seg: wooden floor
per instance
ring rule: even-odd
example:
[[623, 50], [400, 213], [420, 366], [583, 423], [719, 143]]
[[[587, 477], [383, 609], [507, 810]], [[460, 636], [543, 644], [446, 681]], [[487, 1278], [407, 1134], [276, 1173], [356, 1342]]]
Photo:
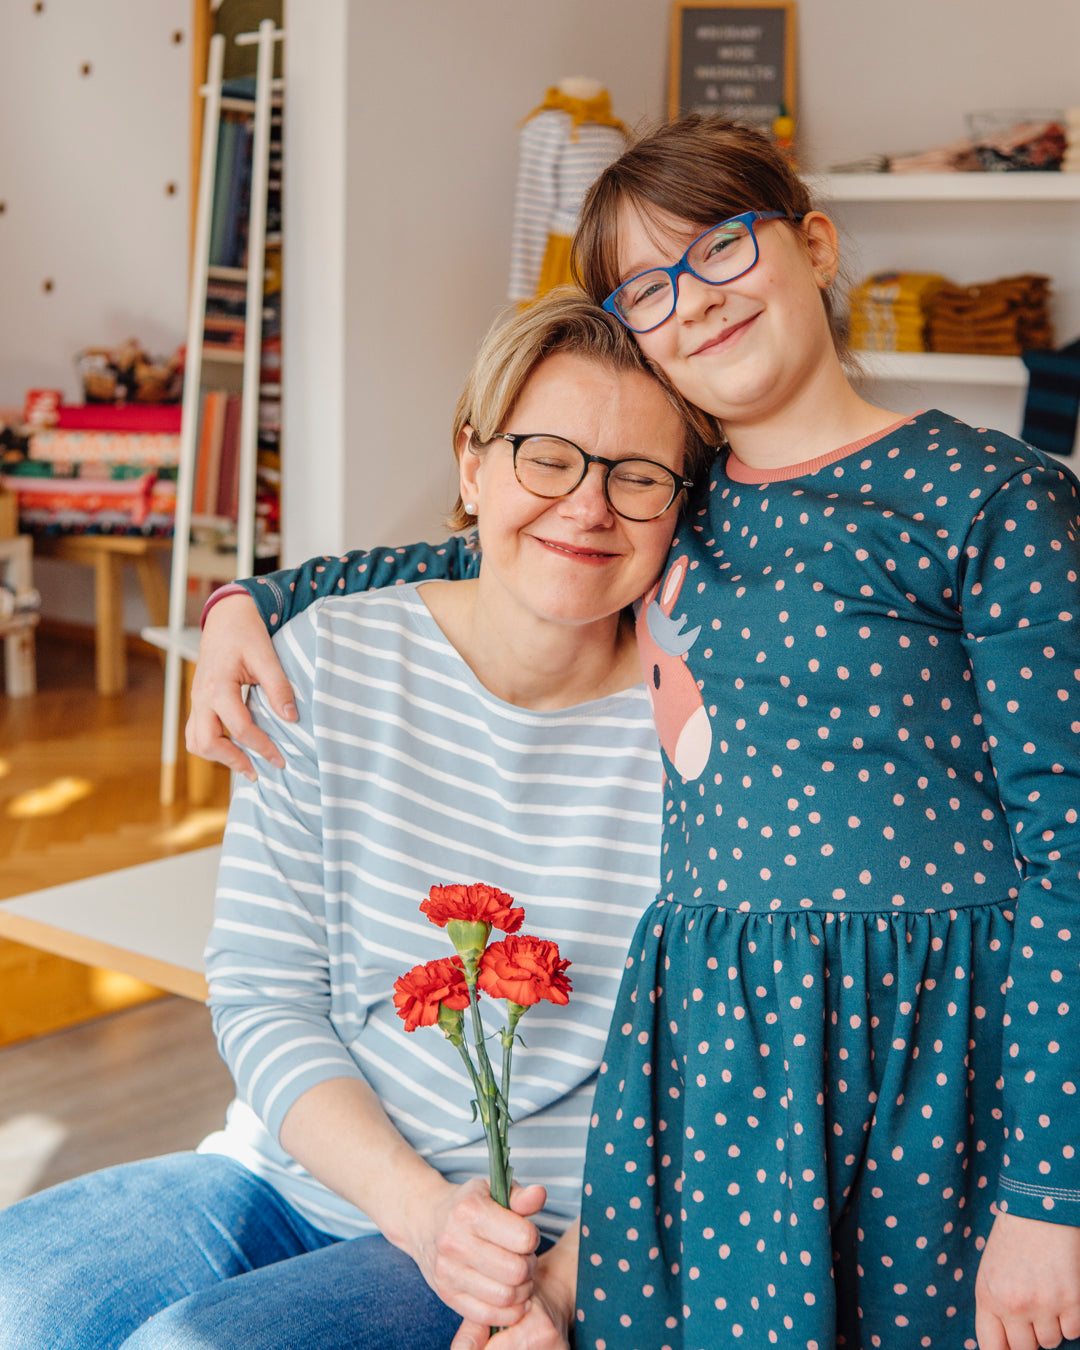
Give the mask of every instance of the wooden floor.
[[[129, 655], [129, 690], [122, 696], [102, 697], [95, 692], [93, 645], [40, 631], [38, 643], [38, 694], [24, 699], [0, 698], [0, 899], [213, 844], [221, 839], [228, 793], [228, 776], [223, 769], [215, 780], [210, 804], [190, 811], [181, 798], [169, 808], [159, 804], [160, 748], [163, 678], [159, 656], [148, 649]], [[75, 1023], [94, 1013], [109, 1012], [145, 999], [152, 991], [125, 977], [90, 970], [12, 942], [0, 941], [0, 1045]]]
[[0, 1207], [55, 1183], [104, 1166], [194, 1147], [204, 1136], [223, 1123], [225, 1109], [232, 1096], [231, 1079], [215, 1048], [207, 1008], [186, 999], [168, 997], [69, 1029], [0, 1049]]
[[[218, 1057], [206, 1008], [104, 971], [94, 971], [12, 942], [0, 941], [0, 1203], [98, 1166], [192, 1146], [220, 1123], [231, 1094], [229, 1075]], [[163, 672], [157, 655], [131, 652], [127, 694], [103, 699], [95, 691], [93, 647], [87, 642], [41, 632], [38, 641], [38, 694], [25, 700], [0, 697], [0, 899], [215, 843], [222, 836], [229, 777], [221, 771], [210, 806], [189, 811], [182, 800], [165, 809], [158, 802]]]
[[220, 838], [228, 792], [228, 776], [223, 770], [217, 779], [209, 808], [190, 813], [182, 799], [167, 809], [159, 804], [160, 751], [163, 675], [159, 657], [148, 650], [129, 656], [129, 688], [123, 696], [103, 697], [95, 693], [93, 647], [38, 630], [38, 694], [25, 699], [0, 698], [0, 898], [213, 843]]

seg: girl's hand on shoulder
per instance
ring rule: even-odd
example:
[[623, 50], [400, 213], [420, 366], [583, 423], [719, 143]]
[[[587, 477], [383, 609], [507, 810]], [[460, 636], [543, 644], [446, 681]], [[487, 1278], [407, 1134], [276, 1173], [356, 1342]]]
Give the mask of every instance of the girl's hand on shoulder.
[[260, 684], [272, 708], [286, 721], [296, 721], [295, 699], [255, 602], [245, 593], [223, 597], [211, 608], [204, 625], [191, 692], [191, 708], [186, 727], [186, 746], [190, 753], [223, 764], [253, 781], [256, 775], [245, 748], [281, 769], [285, 760], [267, 735], [256, 727], [244, 703], [242, 686]]
[[1080, 1338], [1080, 1228], [998, 1213], [980, 1262], [976, 1285], [976, 1334], [980, 1350], [1034, 1350], [1038, 1347], [1057, 1347], [1063, 1339]]

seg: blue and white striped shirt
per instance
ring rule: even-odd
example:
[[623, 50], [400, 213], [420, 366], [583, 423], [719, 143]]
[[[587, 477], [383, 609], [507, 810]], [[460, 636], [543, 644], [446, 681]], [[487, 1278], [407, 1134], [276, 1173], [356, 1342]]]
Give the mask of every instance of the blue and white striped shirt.
[[[274, 643], [297, 697], [298, 723], [277, 723], [256, 689], [250, 703], [257, 722], [271, 730], [287, 761], [283, 772], [262, 763], [257, 784], [241, 783], [230, 808], [207, 960], [215, 1033], [239, 1088], [224, 1131], [203, 1142], [203, 1151], [226, 1152], [263, 1177], [316, 1226], [344, 1238], [376, 1231], [364, 1214], [312, 1178], [276, 1142], [289, 1106], [315, 1084], [338, 1077], [362, 1077], [373, 1087], [397, 1128], [420, 1154], [453, 1182], [488, 1174], [482, 1127], [472, 1119], [472, 1091], [457, 1052], [435, 1028], [406, 1033], [392, 1003], [393, 980], [416, 964], [453, 953], [445, 932], [427, 922], [418, 907], [433, 884], [484, 881], [511, 893], [526, 910], [522, 931], [555, 940], [572, 964], [573, 995], [566, 1008], [543, 1003], [525, 1015], [514, 1060], [511, 1147], [516, 1179], [546, 1184], [550, 1201], [539, 1226], [557, 1234], [577, 1213], [592, 1090], [630, 937], [658, 885], [661, 773], [653, 721], [643, 686], [562, 711], [538, 712], [506, 704], [484, 689], [435, 623], [413, 584], [392, 589], [317, 601], [278, 632]], [[501, 1025], [504, 1003], [488, 999], [482, 1005], [489, 1030]]]

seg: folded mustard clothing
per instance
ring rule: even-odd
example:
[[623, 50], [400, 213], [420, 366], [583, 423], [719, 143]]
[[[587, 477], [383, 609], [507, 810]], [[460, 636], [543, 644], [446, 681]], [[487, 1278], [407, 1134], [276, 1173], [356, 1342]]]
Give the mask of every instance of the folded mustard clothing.
[[926, 310], [917, 304], [903, 303], [888, 305], [863, 300], [852, 304], [852, 317], [886, 314], [895, 322], [903, 322], [920, 323], [926, 318]]
[[924, 331], [926, 301], [946, 280], [938, 274], [891, 270], [872, 274], [853, 290], [850, 299], [850, 340], [855, 347], [867, 350], [894, 351], [926, 351]]
[[899, 302], [919, 302], [922, 298], [948, 283], [940, 274], [890, 270], [875, 273], [866, 278], [852, 293], [876, 301], [892, 303]]
[[929, 298], [927, 306], [927, 345], [935, 351], [1017, 355], [1024, 351], [1050, 349], [1054, 343], [1052, 327], [1048, 315], [1049, 279], [1044, 275], [1027, 273], [968, 286], [943, 285]]
[[951, 338], [934, 336], [929, 350], [938, 353], [1016, 356], [1020, 355], [1023, 348], [1017, 340], [984, 340], [967, 337]]
[[898, 332], [914, 335], [922, 333], [925, 327], [925, 316], [919, 315], [908, 318], [903, 316], [852, 314], [850, 322], [851, 331], [880, 331]]
[[1032, 274], [1021, 275], [965, 286], [947, 283], [937, 289], [928, 301], [929, 312], [934, 313], [944, 308], [951, 308], [959, 311], [978, 310], [987, 306], [1006, 304], [1045, 304], [1049, 290], [1049, 277]]
[[1011, 332], [985, 334], [967, 330], [931, 329], [928, 336], [929, 350], [937, 352], [966, 352], [976, 354], [1018, 355], [1026, 351], [1041, 351], [1050, 349], [1053, 345], [1053, 333], [1049, 328], [1017, 330]]

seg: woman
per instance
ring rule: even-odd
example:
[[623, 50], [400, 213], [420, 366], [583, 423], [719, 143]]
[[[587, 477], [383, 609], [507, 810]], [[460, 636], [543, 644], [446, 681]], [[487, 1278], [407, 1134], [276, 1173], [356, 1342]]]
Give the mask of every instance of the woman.
[[[767, 1345], [1012, 1350], [1080, 1339], [1080, 1162], [1073, 1125], [1080, 1056], [1069, 1026], [1080, 939], [1080, 724], [1075, 715], [1080, 647], [1075, 611], [1080, 558], [1080, 484], [1063, 465], [1001, 433], [969, 427], [938, 411], [907, 415], [870, 404], [848, 380], [831, 321], [838, 234], [774, 146], [741, 127], [692, 116], [646, 137], [599, 177], [574, 247], [586, 290], [634, 332], [645, 355], [692, 402], [722, 421], [728, 446], [677, 539], [661, 592], [642, 612], [641, 645], [658, 676], [656, 711], [669, 772], [660, 895], [635, 934], [596, 1097], [586, 1173], [578, 1302], [579, 1344], [611, 1350]], [[690, 741], [663, 728], [698, 697]]]
[[[526, 1336], [533, 1321], [566, 1327], [570, 1305], [545, 1302], [544, 1285], [564, 1290], [574, 1258], [573, 1233], [536, 1259], [537, 1228], [550, 1244], [575, 1218], [591, 1091], [628, 938], [653, 889], [658, 855], [659, 765], [627, 607], [655, 580], [670, 543], [679, 502], [708, 451], [674, 395], [649, 373], [621, 328], [577, 293], [553, 294], [487, 337], [459, 405], [454, 437], [462, 493], [454, 522], [477, 524], [484, 557], [475, 579], [323, 600], [283, 627], [276, 641], [300, 709], [295, 725], [276, 728], [285, 762], [233, 797], [207, 959], [215, 1032], [239, 1087], [224, 1129], [191, 1154], [133, 1164], [63, 1185], [0, 1212], [0, 1348], [26, 1350], [221, 1344], [308, 1349], [449, 1346], [463, 1316]], [[485, 1149], [456, 1050], [440, 1037], [405, 1037], [392, 1002], [394, 979], [417, 963], [451, 953], [443, 934], [423, 922], [417, 906], [433, 883], [484, 880], [525, 904], [530, 931], [556, 939], [573, 965], [574, 997], [569, 1009], [534, 1009], [514, 1063], [512, 1149], [520, 1188], [508, 1213], [487, 1197]], [[274, 721], [256, 696], [256, 719]]]

